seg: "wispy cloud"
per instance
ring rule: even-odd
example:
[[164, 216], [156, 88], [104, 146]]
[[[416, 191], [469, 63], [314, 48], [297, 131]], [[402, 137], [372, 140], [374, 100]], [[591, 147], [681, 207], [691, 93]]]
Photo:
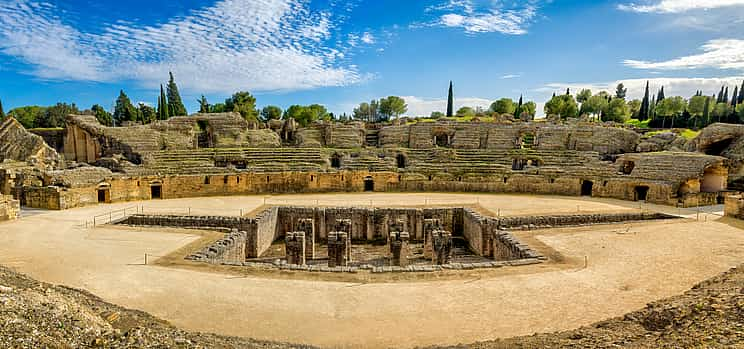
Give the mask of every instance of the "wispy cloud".
[[703, 10], [737, 6], [744, 6], [744, 0], [663, 0], [659, 1], [657, 0], [643, 4], [633, 3], [618, 5], [618, 8], [622, 10], [644, 13], [680, 13], [695, 10]]
[[376, 41], [374, 35], [369, 32], [365, 32], [361, 37], [361, 41], [366, 44], [374, 44]]
[[508, 74], [500, 77], [500, 79], [513, 79], [522, 77], [522, 74]]
[[432, 25], [445, 27], [460, 28], [469, 33], [489, 33], [496, 32], [509, 35], [522, 35], [528, 32], [528, 27], [536, 17], [538, 7], [536, 1], [529, 1], [511, 6], [506, 6], [499, 1], [493, 1], [487, 6], [479, 6], [472, 0], [449, 0], [448, 2], [428, 8], [428, 11], [438, 13], [439, 17], [434, 21]]
[[732, 39], [720, 39], [716, 40], [712, 40], [703, 45], [701, 49], [704, 53], [676, 58], [671, 60], [654, 62], [635, 60], [625, 60], [623, 63], [627, 66], [639, 69], [672, 70], [687, 69], [709, 68], [726, 69], [744, 69], [744, 40]]
[[358, 83], [365, 78], [354, 66], [344, 62], [345, 48], [330, 43], [334, 24], [333, 14], [327, 11], [312, 11], [305, 0], [220, 0], [212, 6], [192, 11], [189, 15], [177, 18], [163, 24], [150, 26], [117, 23], [106, 25], [97, 33], [82, 32], [57, 14], [61, 11], [49, 3], [26, 0], [8, 0], [0, 3], [0, 52], [26, 63], [31, 67], [28, 73], [43, 79], [108, 82], [122, 80], [134, 80], [145, 86], [155, 86], [163, 80], [169, 70], [174, 72], [183, 88], [203, 92], [231, 93], [238, 89], [265, 91], [307, 89], [326, 86], [340, 86]]

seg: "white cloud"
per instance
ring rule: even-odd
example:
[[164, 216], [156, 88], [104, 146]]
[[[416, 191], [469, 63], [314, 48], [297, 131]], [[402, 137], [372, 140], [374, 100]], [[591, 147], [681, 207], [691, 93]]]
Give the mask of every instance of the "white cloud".
[[519, 78], [523, 75], [519, 74], [507, 74], [502, 76], [501, 79], [512, 79]]
[[537, 7], [533, 1], [529, 1], [516, 7], [508, 8], [504, 7], [498, 1], [494, 1], [486, 8], [480, 8], [471, 0], [450, 0], [449, 2], [441, 5], [429, 8], [428, 11], [444, 12], [434, 24], [439, 26], [461, 28], [468, 33], [484, 33], [497, 32], [510, 35], [522, 35], [527, 33], [527, 28], [532, 22], [537, 12]]
[[638, 4], [634, 3], [618, 5], [618, 8], [622, 10], [644, 13], [679, 13], [694, 10], [704, 10], [744, 5], [744, 0], [663, 0], [659, 1], [655, 1], [647, 4]]
[[657, 62], [653, 62], [634, 60], [625, 60], [624, 64], [631, 67], [639, 69], [653, 69], [664, 70], [687, 69], [709, 68], [726, 69], [744, 69], [744, 40], [732, 39], [720, 39], [716, 40], [712, 40], [703, 45], [701, 49], [704, 53], [682, 57], [666, 61]]
[[[426, 117], [430, 116], [432, 112], [437, 111], [445, 113], [447, 105], [447, 99], [430, 99], [412, 96], [400, 96], [406, 101], [408, 108], [407, 116], [422, 117]], [[489, 108], [492, 101], [488, 99], [473, 97], [466, 97], [464, 98], [456, 98], [454, 101], [454, 111], [464, 106], [475, 107], [481, 107], [485, 109]]]
[[365, 78], [354, 66], [343, 64], [344, 49], [327, 44], [334, 26], [331, 13], [308, 10], [305, 0], [221, 0], [210, 7], [192, 11], [189, 15], [177, 18], [160, 25], [144, 26], [122, 23], [103, 25], [97, 33], [81, 32], [58, 15], [60, 11], [52, 5], [28, 0], [9, 0], [0, 3], [0, 52], [29, 64], [32, 68], [30, 74], [45, 79], [107, 82], [125, 80], [133, 80], [147, 87], [154, 87], [167, 78], [167, 71], [173, 71], [183, 89], [202, 92], [230, 93], [240, 89], [259, 91], [308, 89], [325, 86], [341, 86], [357, 83]]
[[366, 44], [374, 44], [376, 41], [375, 37], [370, 33], [369, 32], [365, 32], [361, 37], [361, 41]]

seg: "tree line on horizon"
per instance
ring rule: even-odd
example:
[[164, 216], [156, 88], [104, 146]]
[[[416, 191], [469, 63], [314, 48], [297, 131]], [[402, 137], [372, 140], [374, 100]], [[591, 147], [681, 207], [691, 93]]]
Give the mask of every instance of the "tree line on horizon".
[[[731, 94], [728, 86], [722, 86], [719, 93], [708, 96], [698, 90], [689, 100], [680, 96], [666, 97], [663, 86], [653, 95], [647, 82], [643, 98], [626, 101], [627, 89], [621, 82], [612, 95], [605, 90], [595, 93], [588, 89], [582, 89], [574, 96], [568, 88], [565, 94], [554, 94], [544, 106], [545, 116], [555, 116], [565, 119], [586, 116], [601, 121], [611, 121], [621, 123], [632, 123], [654, 128], [701, 128], [715, 122], [744, 123], [744, 81], [740, 89], [737, 85]], [[116, 99], [112, 113], [97, 103], [87, 110], [80, 110], [75, 104], [59, 103], [50, 107], [26, 106], [15, 108], [5, 113], [0, 100], [0, 121], [8, 116], [16, 118], [25, 128], [56, 128], [64, 126], [66, 116], [70, 114], [83, 114], [95, 116], [100, 123], [107, 126], [120, 126], [134, 123], [145, 124], [188, 114], [173, 76], [171, 72], [165, 88], [161, 83], [156, 108], [140, 102], [136, 107], [122, 89]], [[283, 111], [279, 106], [269, 105], [261, 109], [256, 108], [256, 98], [248, 92], [238, 91], [221, 103], [210, 104], [203, 94], [199, 100], [199, 113], [237, 112], [249, 122], [264, 122], [281, 119], [293, 119], [304, 127], [317, 120], [384, 122], [403, 116], [409, 110], [404, 97], [393, 96], [361, 103], [353, 109], [352, 115], [343, 114], [336, 116], [321, 104], [293, 105]], [[535, 118], [537, 104], [533, 101], [524, 101], [521, 95], [517, 102], [509, 98], [502, 98], [495, 101], [488, 108], [464, 106], [454, 111], [453, 85], [450, 81], [446, 113], [435, 111], [430, 114], [429, 119], [437, 119], [445, 117], [468, 119], [501, 115], [512, 115], [515, 119], [530, 120]]]

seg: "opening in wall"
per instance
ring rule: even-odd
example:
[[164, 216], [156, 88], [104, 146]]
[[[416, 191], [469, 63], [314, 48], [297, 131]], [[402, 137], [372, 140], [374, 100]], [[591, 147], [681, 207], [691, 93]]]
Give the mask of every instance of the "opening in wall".
[[98, 189], [97, 195], [98, 197], [98, 203], [107, 203], [111, 200], [109, 200], [110, 196], [110, 192], [109, 189]]
[[581, 196], [592, 196], [593, 190], [593, 182], [588, 180], [584, 180], [582, 183], [581, 190]]
[[630, 175], [634, 169], [635, 168], [635, 164], [634, 161], [624, 161], [621, 167], [621, 173], [623, 173], [625, 175]]
[[151, 186], [151, 199], [162, 199], [162, 186], [158, 185], [155, 185]]
[[205, 176], [204, 180], [204, 184], [207, 185], [211, 184], [210, 183], [210, 178], [209, 176]]
[[648, 192], [650, 188], [647, 186], [636, 186], [634, 190], [634, 200], [637, 201], [646, 201], [648, 196]]
[[371, 176], [367, 176], [364, 181], [364, 191], [366, 192], [370, 192], [374, 191], [374, 180]]
[[339, 154], [334, 154], [331, 159], [331, 167], [337, 169], [341, 167], [341, 158]]
[[405, 155], [402, 154], [398, 154], [396, 157], [397, 168], [402, 169], [406, 168], [406, 159]]

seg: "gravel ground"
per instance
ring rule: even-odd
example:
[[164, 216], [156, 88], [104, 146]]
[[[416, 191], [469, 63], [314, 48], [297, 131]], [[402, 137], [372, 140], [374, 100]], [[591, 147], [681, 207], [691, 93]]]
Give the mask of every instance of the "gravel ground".
[[457, 346], [461, 348], [494, 349], [507, 348], [744, 348], [744, 264], [721, 275], [700, 283], [684, 294], [649, 304], [641, 310], [575, 330], [549, 334], [543, 334]]
[[310, 348], [309, 346], [284, 344], [210, 334], [186, 332], [146, 313], [127, 309], [106, 302], [88, 292], [39, 282], [0, 266], [0, 348], [263, 348], [267, 349], [282, 348]]

